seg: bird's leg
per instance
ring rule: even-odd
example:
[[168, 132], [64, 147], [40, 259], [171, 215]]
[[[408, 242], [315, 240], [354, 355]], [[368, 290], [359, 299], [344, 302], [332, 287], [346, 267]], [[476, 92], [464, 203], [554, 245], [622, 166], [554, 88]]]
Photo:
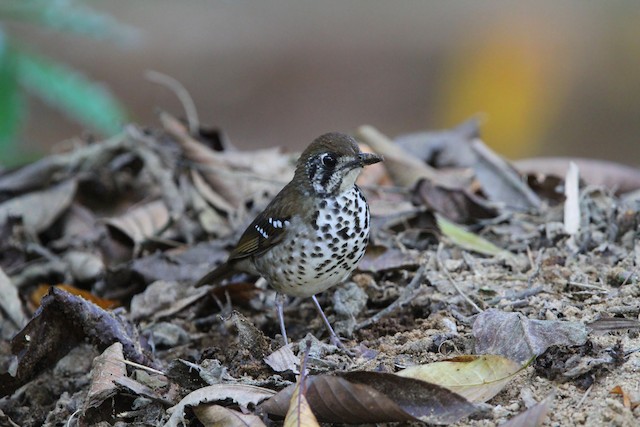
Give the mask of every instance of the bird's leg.
[[312, 295], [311, 297], [314, 303], [316, 308], [322, 319], [330, 335], [330, 339], [331, 343], [344, 350], [344, 346], [332, 327], [322, 309], [317, 299], [316, 295]]
[[276, 293], [275, 303], [277, 310], [277, 315], [280, 323], [281, 333], [285, 346], [288, 345], [288, 341], [287, 336], [284, 320], [284, 304], [286, 297], [285, 295], [280, 293]]

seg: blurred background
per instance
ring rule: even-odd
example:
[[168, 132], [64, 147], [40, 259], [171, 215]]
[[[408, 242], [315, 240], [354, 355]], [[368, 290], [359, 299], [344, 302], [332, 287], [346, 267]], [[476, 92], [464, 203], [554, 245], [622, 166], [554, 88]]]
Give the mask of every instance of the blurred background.
[[122, 0], [100, 1], [62, 0], [0, 0], [0, 165], [15, 165], [47, 154], [53, 144], [89, 132], [100, 138], [115, 132], [127, 121], [154, 126], [156, 107], [183, 116], [183, 110], [172, 91], [144, 79], [145, 70], [154, 70], [170, 75], [182, 83], [194, 99], [202, 123], [222, 128], [239, 148], [278, 146], [299, 150], [319, 134], [334, 130], [351, 132], [361, 124], [372, 124], [390, 136], [416, 131], [450, 127], [478, 113], [483, 117], [483, 139], [500, 153], [514, 159], [536, 155], [573, 155], [615, 160], [635, 166], [640, 165], [640, 3], [629, 1], [607, 2], [562, 1], [427, 1], [325, 0], [321, 2], [279, 1], [216, 1]]

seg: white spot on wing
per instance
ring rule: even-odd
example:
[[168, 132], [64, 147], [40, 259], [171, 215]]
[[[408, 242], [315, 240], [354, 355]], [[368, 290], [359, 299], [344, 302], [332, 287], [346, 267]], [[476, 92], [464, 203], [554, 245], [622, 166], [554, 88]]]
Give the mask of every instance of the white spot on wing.
[[265, 239], [268, 238], [268, 234], [258, 225], [255, 226], [256, 229]]

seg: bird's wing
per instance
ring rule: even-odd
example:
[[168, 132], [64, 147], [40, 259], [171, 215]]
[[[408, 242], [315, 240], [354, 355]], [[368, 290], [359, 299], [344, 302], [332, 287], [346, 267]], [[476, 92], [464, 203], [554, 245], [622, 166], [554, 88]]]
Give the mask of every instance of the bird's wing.
[[229, 261], [230, 261], [260, 254], [281, 242], [287, 233], [292, 216], [291, 211], [291, 206], [282, 196], [282, 191], [272, 201], [263, 212], [261, 212], [247, 228], [239, 240], [236, 246], [229, 255]]

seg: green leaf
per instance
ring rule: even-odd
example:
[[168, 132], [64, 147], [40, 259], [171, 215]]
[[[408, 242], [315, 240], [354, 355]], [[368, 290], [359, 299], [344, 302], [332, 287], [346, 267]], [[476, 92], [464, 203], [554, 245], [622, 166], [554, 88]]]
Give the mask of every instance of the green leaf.
[[124, 109], [111, 93], [101, 84], [90, 80], [79, 72], [63, 64], [57, 63], [47, 58], [21, 51], [16, 51], [19, 81], [28, 91], [42, 99], [51, 106], [62, 111], [88, 128], [105, 135], [112, 135], [119, 132], [126, 120], [126, 114]]
[[491, 256], [500, 255], [507, 257], [507, 258], [513, 256], [511, 252], [501, 249], [492, 243], [481, 237], [464, 229], [464, 228], [450, 221], [439, 215], [436, 215], [437, 224], [442, 233], [450, 239], [455, 244], [463, 248], [464, 249], [474, 251], [482, 254]]
[[10, 20], [27, 22], [58, 31], [62, 31], [91, 37], [96, 39], [113, 41], [123, 43], [130, 43], [138, 38], [139, 32], [134, 28], [121, 23], [111, 16], [97, 11], [85, 5], [73, 0], [0, 0], [0, 20]]
[[17, 150], [17, 141], [15, 138], [24, 114], [24, 100], [19, 88], [17, 77], [17, 65], [15, 56], [6, 39], [4, 32], [0, 29], [0, 159], [2, 163], [7, 164], [9, 163]]

